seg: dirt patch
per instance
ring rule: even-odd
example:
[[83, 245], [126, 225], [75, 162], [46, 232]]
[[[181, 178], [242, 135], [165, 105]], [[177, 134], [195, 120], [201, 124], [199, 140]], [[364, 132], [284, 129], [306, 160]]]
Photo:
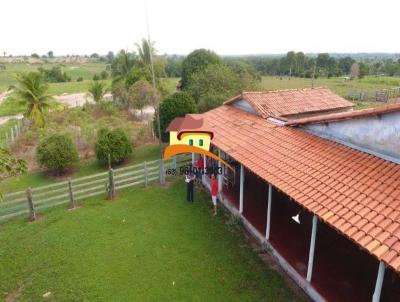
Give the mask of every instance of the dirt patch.
[[25, 285], [22, 285], [13, 292], [9, 293], [6, 297], [4, 301], [7, 302], [13, 302], [17, 301], [22, 294], [22, 293], [24, 286]]
[[31, 224], [37, 223], [38, 221], [42, 220], [44, 216], [42, 215], [44, 214], [36, 213], [36, 219], [34, 220], [29, 219], [28, 223]]

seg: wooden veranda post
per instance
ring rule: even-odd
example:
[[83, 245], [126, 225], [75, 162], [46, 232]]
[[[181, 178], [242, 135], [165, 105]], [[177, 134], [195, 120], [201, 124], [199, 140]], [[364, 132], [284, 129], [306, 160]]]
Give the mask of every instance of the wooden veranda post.
[[311, 240], [309, 254], [308, 265], [307, 274], [306, 278], [308, 282], [311, 282], [313, 269], [314, 256], [315, 250], [315, 244], [316, 240], [317, 228], [318, 217], [315, 215], [314, 214], [312, 221], [312, 227]]
[[69, 194], [70, 208], [72, 209], [76, 207], [73, 191], [71, 179], [68, 179], [68, 186]]
[[267, 214], [266, 231], [266, 240], [269, 240], [270, 236], [270, 232], [271, 218], [271, 213], [272, 195], [272, 186], [273, 185], [269, 184], [268, 189], [268, 199]]
[[36, 213], [33, 202], [32, 189], [29, 187], [26, 192], [27, 196], [28, 205], [30, 213], [30, 217], [31, 221], [35, 221], [36, 219]]
[[380, 261], [379, 263], [378, 272], [375, 288], [372, 301], [375, 302], [379, 302], [380, 300], [383, 282], [384, 278], [385, 266], [384, 262]]
[[244, 167], [241, 163], [240, 170], [240, 186], [239, 207], [239, 213], [242, 214], [243, 212], [243, 205], [244, 187], [244, 179], [245, 175], [244, 171]]
[[[218, 174], [218, 193], [221, 194], [222, 190], [222, 164], [220, 160], [218, 162], [218, 169], [221, 173]], [[221, 152], [219, 148], [218, 151], [218, 157], [221, 158]]]

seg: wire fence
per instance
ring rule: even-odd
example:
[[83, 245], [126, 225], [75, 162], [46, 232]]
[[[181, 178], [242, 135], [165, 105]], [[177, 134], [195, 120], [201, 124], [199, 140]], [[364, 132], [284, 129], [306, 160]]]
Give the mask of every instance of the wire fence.
[[[0, 146], [5, 147], [7, 147], [13, 143], [22, 133], [25, 128], [25, 120], [23, 119], [17, 119], [15, 125], [14, 125], [10, 127], [2, 133], [1, 132], [0, 141]], [[10, 122], [12, 121], [11, 119]]]
[[394, 88], [378, 90], [373, 92], [357, 91], [351, 91], [347, 93], [346, 98], [349, 99], [359, 101], [370, 101], [383, 102], [387, 103], [391, 99], [400, 97], [400, 87], [396, 87]]
[[163, 182], [167, 169], [177, 169], [190, 163], [192, 159], [186, 155], [181, 155], [165, 161], [161, 160], [146, 161], [142, 163], [115, 169], [109, 169], [108, 171], [87, 176], [63, 181], [56, 183], [27, 189], [22, 191], [4, 194], [3, 199], [0, 203], [0, 220], [3, 220], [22, 215], [29, 214], [31, 220], [36, 220], [38, 212], [44, 209], [61, 205], [68, 205], [69, 208], [73, 208], [86, 199], [95, 196], [103, 195], [104, 197], [112, 200], [121, 189], [138, 186], [146, 186], [157, 181]]

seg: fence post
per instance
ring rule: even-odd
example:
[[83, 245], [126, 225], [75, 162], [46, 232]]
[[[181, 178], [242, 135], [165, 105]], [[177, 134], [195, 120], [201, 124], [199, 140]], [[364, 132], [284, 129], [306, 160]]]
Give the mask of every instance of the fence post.
[[147, 167], [147, 163], [145, 160], [144, 165], [144, 182], [146, 188], [148, 185], [148, 172]]
[[111, 167], [109, 170], [109, 199], [112, 200], [114, 199], [115, 195], [115, 190], [114, 175], [114, 171]]
[[72, 184], [71, 179], [68, 179], [68, 187], [69, 193], [70, 205], [70, 209], [72, 209], [76, 207], [74, 198]]
[[159, 164], [160, 172], [160, 184], [163, 185], [165, 184], [164, 177], [165, 172], [164, 171], [164, 162], [162, 158], [160, 160], [160, 166]]
[[174, 156], [173, 157], [173, 168], [175, 172], [177, 168], [177, 155], [176, 155]]
[[28, 205], [29, 208], [31, 221], [35, 221], [36, 219], [36, 213], [33, 202], [32, 191], [30, 187], [29, 187], [26, 192], [27, 195]]

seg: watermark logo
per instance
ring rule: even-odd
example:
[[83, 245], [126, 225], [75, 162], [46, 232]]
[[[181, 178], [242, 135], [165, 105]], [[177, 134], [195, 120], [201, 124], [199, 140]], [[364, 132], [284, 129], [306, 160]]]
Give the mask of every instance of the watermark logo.
[[194, 153], [204, 155], [219, 161], [232, 170], [234, 169], [225, 161], [213, 153], [209, 151], [212, 139], [214, 138], [214, 134], [210, 126], [205, 121], [201, 115], [192, 114], [188, 114], [184, 117], [179, 117], [174, 119], [169, 125], [166, 130], [169, 132], [169, 141], [170, 145], [164, 150], [164, 161], [175, 155], [187, 153]]

